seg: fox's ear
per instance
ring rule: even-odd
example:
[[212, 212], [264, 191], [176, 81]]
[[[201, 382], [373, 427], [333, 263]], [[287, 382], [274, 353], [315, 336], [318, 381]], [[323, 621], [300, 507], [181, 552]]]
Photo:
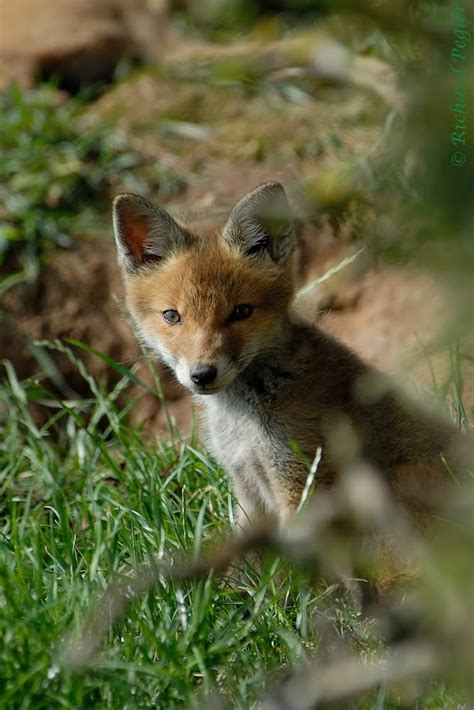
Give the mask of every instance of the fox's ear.
[[132, 272], [142, 265], [151, 261], [156, 261], [164, 258], [177, 248], [185, 246], [186, 242], [186, 235], [172, 217], [163, 209], [154, 205], [141, 196], [130, 194], [123, 194], [116, 197], [113, 204], [113, 218], [114, 230], [119, 256], [119, 262], [126, 271]]
[[292, 216], [285, 192], [281, 184], [277, 182], [268, 182], [258, 186], [244, 196], [232, 210], [224, 227], [223, 236], [227, 241], [236, 245], [247, 255], [267, 252], [275, 262], [284, 263], [289, 259], [295, 247], [295, 241], [292, 226]]

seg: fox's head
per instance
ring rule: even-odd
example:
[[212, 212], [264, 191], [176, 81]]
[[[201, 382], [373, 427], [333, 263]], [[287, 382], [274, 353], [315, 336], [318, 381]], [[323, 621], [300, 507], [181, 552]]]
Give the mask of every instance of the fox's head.
[[295, 244], [288, 202], [283, 187], [274, 181], [257, 187], [242, 198], [232, 210], [223, 225], [187, 224], [176, 221], [163, 209], [136, 195], [124, 194], [115, 199], [113, 211], [115, 236], [126, 285], [126, 302], [136, 327], [146, 343], [172, 368], [181, 383], [195, 393], [212, 394], [226, 387], [260, 355], [268, 352], [278, 343], [294, 291], [293, 255]]

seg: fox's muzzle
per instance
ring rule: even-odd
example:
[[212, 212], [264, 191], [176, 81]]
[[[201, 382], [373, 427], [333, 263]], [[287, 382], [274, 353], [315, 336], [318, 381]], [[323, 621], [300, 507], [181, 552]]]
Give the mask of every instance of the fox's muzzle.
[[191, 368], [190, 373], [190, 378], [193, 383], [199, 386], [203, 387], [211, 384], [215, 381], [217, 374], [217, 369], [214, 365], [198, 363]]

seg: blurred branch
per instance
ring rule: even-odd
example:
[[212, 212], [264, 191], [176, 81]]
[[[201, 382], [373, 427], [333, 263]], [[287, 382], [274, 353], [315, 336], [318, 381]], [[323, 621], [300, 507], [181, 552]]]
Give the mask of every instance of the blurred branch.
[[433, 645], [421, 639], [392, 645], [385, 659], [370, 663], [364, 662], [357, 656], [339, 658], [324, 665], [316, 663], [310, 665], [301, 672], [290, 678], [287, 683], [277, 687], [262, 703], [262, 710], [309, 710], [331, 706], [334, 703], [348, 702], [381, 685], [400, 683], [413, 679], [418, 680], [434, 673], [440, 662], [439, 655]]
[[67, 666], [73, 669], [82, 668], [92, 663], [106, 635], [116, 623], [125, 616], [131, 606], [142, 596], [152, 591], [159, 584], [168, 582], [187, 582], [199, 580], [212, 574], [225, 572], [234, 560], [242, 559], [250, 551], [261, 549], [270, 549], [274, 542], [271, 534], [265, 529], [243, 538], [230, 538], [205, 558], [196, 560], [192, 558], [181, 560], [173, 559], [168, 562], [151, 558], [135, 571], [131, 570], [122, 574], [121, 579], [115, 582], [111, 582], [98, 602], [87, 615], [82, 630], [78, 636], [73, 634], [66, 640], [61, 651], [61, 660]]

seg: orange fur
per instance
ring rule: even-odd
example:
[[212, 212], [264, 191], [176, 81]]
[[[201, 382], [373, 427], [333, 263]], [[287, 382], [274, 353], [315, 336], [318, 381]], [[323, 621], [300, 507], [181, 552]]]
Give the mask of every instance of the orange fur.
[[[293, 307], [295, 239], [291, 229], [291, 218], [283, 188], [277, 183], [265, 183], [244, 196], [221, 225], [178, 223], [165, 211], [136, 196], [122, 195], [115, 201], [114, 220], [119, 256], [125, 275], [127, 305], [141, 336], [174, 370], [181, 382], [197, 395], [206, 412], [209, 444], [216, 457], [232, 475], [244, 522], [266, 515], [284, 525], [297, 507], [307, 476], [307, 467], [293, 445], [311, 461], [319, 447], [323, 451], [316, 479], [320, 486], [333, 485], [341, 471], [350, 469], [353, 463], [364, 461], [382, 473], [396, 498], [405, 504], [417, 520], [442, 499], [452, 480], [444, 461], [460, 474], [472, 465], [472, 443], [447, 423], [399, 394], [388, 379], [362, 361], [356, 354], [303, 320]], [[237, 306], [251, 307], [243, 319], [235, 316]], [[175, 321], [166, 319], [171, 310]]]
[[[158, 336], [177, 357], [184, 357], [190, 362], [213, 362], [218, 355], [223, 354], [231, 358], [238, 358], [243, 343], [248, 344], [271, 328], [271, 321], [287, 309], [293, 295], [293, 284], [290, 278], [282, 283], [280, 270], [270, 265], [263, 270], [257, 265], [245, 263], [236, 249], [220, 243], [214, 233], [202, 236], [196, 236], [189, 250], [151, 268], [147, 272], [130, 279], [127, 288], [127, 305], [134, 318], [140, 320], [142, 329], [149, 334]], [[229, 323], [229, 317], [234, 307], [240, 303], [250, 303], [254, 308], [253, 317], [247, 321]], [[182, 326], [171, 328], [164, 322], [161, 315], [165, 309], [175, 309], [182, 315]]]

